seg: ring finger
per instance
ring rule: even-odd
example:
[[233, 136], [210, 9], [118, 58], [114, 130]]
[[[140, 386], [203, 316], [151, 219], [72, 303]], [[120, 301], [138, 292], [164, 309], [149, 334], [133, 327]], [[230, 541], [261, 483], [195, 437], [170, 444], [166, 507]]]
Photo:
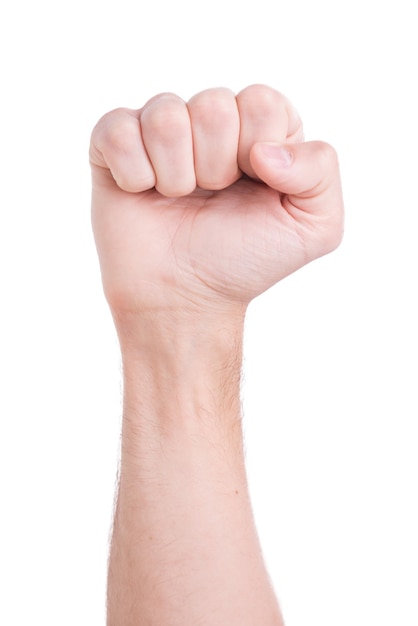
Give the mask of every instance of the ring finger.
[[195, 189], [196, 181], [194, 170], [192, 132], [186, 103], [176, 95], [167, 93], [152, 98], [142, 109], [140, 118], [143, 141], [154, 170], [156, 179], [155, 188], [162, 194], [169, 197], [177, 197], [189, 194]]

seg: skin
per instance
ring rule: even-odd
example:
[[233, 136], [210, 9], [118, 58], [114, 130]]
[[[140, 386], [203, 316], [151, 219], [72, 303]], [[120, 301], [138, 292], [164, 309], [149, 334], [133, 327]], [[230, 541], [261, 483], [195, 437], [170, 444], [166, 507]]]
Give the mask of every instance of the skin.
[[92, 174], [92, 220], [105, 292], [120, 340], [124, 377], [124, 401], [120, 473], [108, 575], [108, 626], [219, 626], [282, 625], [282, 617], [265, 568], [252, 515], [243, 456], [239, 389], [245, 312], [250, 301], [290, 273], [339, 246], [343, 225], [343, 206], [337, 157], [333, 148], [322, 142], [303, 142], [302, 122], [293, 106], [282, 94], [264, 85], [251, 85], [236, 95], [226, 89], [210, 89], [195, 95], [187, 103], [174, 94], [159, 94], [138, 110], [119, 109], [106, 114], [93, 129], [90, 151]]

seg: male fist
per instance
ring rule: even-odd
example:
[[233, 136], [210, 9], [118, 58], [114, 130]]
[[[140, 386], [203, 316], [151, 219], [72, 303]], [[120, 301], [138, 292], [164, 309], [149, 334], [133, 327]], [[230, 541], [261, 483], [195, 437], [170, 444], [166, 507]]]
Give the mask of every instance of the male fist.
[[266, 86], [255, 85], [246, 88], [236, 96], [227, 89], [210, 89], [197, 94], [186, 103], [176, 95], [165, 93], [154, 97], [138, 110], [118, 109], [107, 114], [98, 123], [92, 133], [90, 152], [93, 179], [92, 210], [93, 227], [100, 260], [105, 293], [113, 313], [118, 315], [167, 310], [182, 312], [241, 310], [256, 296], [290, 273], [312, 260], [333, 250], [342, 237], [343, 207], [337, 159], [334, 149], [322, 142], [303, 142], [302, 124], [294, 108], [282, 94]]

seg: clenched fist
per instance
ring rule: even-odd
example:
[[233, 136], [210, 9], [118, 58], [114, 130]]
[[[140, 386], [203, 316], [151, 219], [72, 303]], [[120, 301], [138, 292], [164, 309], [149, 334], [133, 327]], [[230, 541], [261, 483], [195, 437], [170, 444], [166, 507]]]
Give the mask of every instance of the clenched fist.
[[90, 152], [93, 182], [92, 216], [105, 293], [112, 311], [118, 315], [165, 310], [186, 312], [238, 310], [281, 279], [310, 261], [333, 250], [342, 237], [343, 207], [337, 159], [334, 149], [322, 142], [303, 142], [302, 124], [296, 110], [282, 94], [266, 86], [255, 85], [246, 88], [236, 96], [226, 88], [210, 89], [199, 93], [186, 102], [174, 94], [166, 93], [153, 97], [140, 110], [119, 109], [106, 114], [98, 123], [92, 133]]

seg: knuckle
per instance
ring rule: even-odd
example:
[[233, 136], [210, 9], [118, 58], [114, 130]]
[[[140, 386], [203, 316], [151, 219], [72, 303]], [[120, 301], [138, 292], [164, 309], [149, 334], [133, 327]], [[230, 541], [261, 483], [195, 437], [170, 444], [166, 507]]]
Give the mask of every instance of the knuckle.
[[280, 92], [269, 86], [262, 84], [254, 84], [247, 87], [240, 92], [237, 97], [242, 102], [255, 106], [260, 113], [264, 111], [270, 111], [273, 109], [284, 108], [287, 106], [288, 102], [287, 98]]
[[226, 88], [216, 88], [203, 91], [197, 94], [190, 99], [188, 103], [188, 108], [194, 122], [200, 125], [206, 125], [212, 121], [218, 126], [231, 121], [231, 116], [236, 110], [235, 97], [232, 91]]
[[315, 146], [317, 158], [323, 166], [328, 167], [334, 167], [338, 165], [338, 158], [337, 153], [334, 147], [327, 143], [322, 141], [317, 141]]
[[102, 117], [97, 126], [96, 145], [104, 154], [107, 150], [127, 152], [136, 140], [132, 123], [133, 118], [128, 115], [126, 109], [117, 109], [108, 113]]
[[158, 94], [157, 94], [149, 99], [146, 103], [142, 109], [143, 110], [144, 110], [150, 107], [150, 106], [163, 101], [171, 99], [172, 100], [177, 100], [183, 102], [181, 98], [176, 94], [172, 92], [162, 92]]
[[184, 120], [183, 116], [185, 104], [183, 100], [174, 94], [162, 94], [145, 106], [141, 115], [141, 122], [142, 126], [149, 130], [153, 135], [162, 136], [170, 136], [177, 133]]

